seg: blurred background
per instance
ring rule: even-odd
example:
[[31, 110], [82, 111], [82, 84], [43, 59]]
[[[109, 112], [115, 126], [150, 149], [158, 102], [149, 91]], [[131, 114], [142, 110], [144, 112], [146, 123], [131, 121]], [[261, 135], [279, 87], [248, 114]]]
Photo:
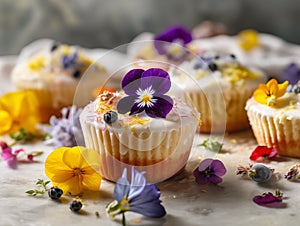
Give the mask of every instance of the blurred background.
[[230, 34], [235, 34], [242, 29], [251, 28], [259, 31], [276, 35], [290, 42], [300, 44], [300, 31], [299, 27], [300, 15], [300, 0], [294, 0], [196, 0], [0, 0], [0, 55], [9, 55], [18, 54], [23, 46], [39, 38], [50, 38], [70, 44], [76, 44], [86, 47], [95, 48], [93, 47], [113, 48], [119, 45], [130, 42], [136, 35], [144, 31], [148, 31], [156, 33], [173, 24], [181, 24], [191, 29], [205, 20], [210, 20], [222, 22], [227, 25]]

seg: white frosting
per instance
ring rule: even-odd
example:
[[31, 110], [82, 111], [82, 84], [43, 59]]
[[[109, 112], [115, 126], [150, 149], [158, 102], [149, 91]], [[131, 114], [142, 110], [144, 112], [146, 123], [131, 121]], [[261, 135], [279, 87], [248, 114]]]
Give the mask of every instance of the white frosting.
[[272, 117], [276, 118], [278, 117], [282, 122], [284, 118], [285, 119], [289, 120], [296, 119], [300, 119], [300, 94], [290, 93], [285, 93], [282, 97], [277, 99], [276, 104], [273, 108], [267, 105], [258, 103], [253, 97], [247, 101], [246, 108], [247, 111], [250, 111], [262, 114], [263, 115]]
[[[147, 140], [153, 140], [153, 136], [157, 136], [157, 134], [163, 134], [166, 132], [170, 133], [173, 130], [178, 130], [178, 129], [186, 126], [193, 125], [193, 126], [198, 124], [198, 119], [200, 114], [191, 108], [181, 100], [177, 98], [173, 98], [174, 104], [172, 109], [166, 118], [151, 118], [143, 113], [138, 115], [138, 118], [143, 120], [143, 125], [138, 123], [129, 124], [137, 116], [131, 116], [120, 114], [118, 114], [118, 120], [110, 125], [106, 124], [103, 120], [103, 114], [95, 112], [98, 102], [98, 100], [96, 100], [85, 107], [80, 116], [80, 120], [82, 125], [90, 125], [97, 128], [101, 130], [108, 130], [112, 133], [117, 133], [122, 135], [120, 139], [122, 140], [122, 136], [128, 137], [130, 135], [131, 139], [139, 139], [139, 135], [144, 133], [148, 135]], [[152, 144], [147, 148], [140, 149], [145, 151], [153, 149], [153, 145], [157, 145], [160, 139], [164, 139], [164, 137], [159, 137], [159, 136], [154, 139], [158, 141]], [[133, 134], [137, 134], [137, 137], [131, 135]], [[138, 142], [130, 142], [133, 144]], [[122, 143], [126, 143], [124, 140]]]
[[259, 38], [260, 45], [247, 52], [240, 48], [236, 36], [229, 36], [223, 35], [205, 39], [194, 40], [190, 45], [194, 46], [201, 50], [208, 50], [221, 51], [229, 53], [233, 53], [239, 58], [240, 62], [248, 66], [255, 67], [259, 68], [265, 72], [269, 75], [280, 79], [281, 74], [284, 68], [293, 62], [299, 64], [300, 64], [300, 46], [293, 44], [288, 43], [277, 37], [272, 35], [259, 33]]
[[[213, 72], [209, 70], [194, 69], [195, 62], [196, 64], [196, 59], [188, 62], [185, 62], [177, 67], [172, 67], [169, 71], [172, 81], [183, 90], [187, 90], [191, 92], [201, 89], [203, 92], [208, 93], [227, 92], [234, 88], [245, 88], [254, 90], [259, 83], [263, 83], [266, 81], [266, 77], [263, 72], [252, 67], [248, 70], [256, 74], [256, 78], [251, 78], [239, 79], [235, 82], [227, 80], [226, 76], [222, 75], [221, 71], [217, 70]], [[241, 65], [235, 60], [230, 61], [221, 59], [213, 61], [220, 67], [224, 67], [225, 68], [231, 65]]]

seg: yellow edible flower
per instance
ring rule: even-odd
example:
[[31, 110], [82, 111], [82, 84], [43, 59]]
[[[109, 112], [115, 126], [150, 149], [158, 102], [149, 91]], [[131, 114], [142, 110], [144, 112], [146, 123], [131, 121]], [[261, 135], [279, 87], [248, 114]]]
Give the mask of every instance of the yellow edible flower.
[[277, 99], [285, 94], [287, 86], [288, 86], [288, 81], [283, 82], [285, 83], [279, 84], [278, 84], [277, 80], [273, 79], [266, 84], [260, 84], [258, 89], [255, 90], [254, 95], [254, 99], [258, 102], [262, 104], [265, 104], [269, 106], [273, 106], [277, 103], [276, 102]]
[[47, 176], [52, 182], [53, 186], [57, 186], [63, 190], [64, 194], [77, 195], [81, 193], [83, 189], [97, 191], [99, 190], [102, 178], [98, 172], [100, 164], [100, 156], [96, 151], [79, 146], [76, 146], [71, 148], [67, 147], [62, 147], [57, 149], [50, 153], [45, 162], [45, 172]]
[[242, 66], [232, 66], [234, 65], [223, 68], [220, 69], [222, 73], [226, 80], [232, 83], [234, 83], [239, 81], [242, 79], [252, 79], [258, 77], [258, 74], [254, 73], [248, 69]]
[[36, 132], [36, 125], [40, 120], [39, 114], [37, 110], [38, 108], [38, 101], [36, 96], [33, 92], [29, 91], [22, 91], [20, 92], [11, 92], [4, 95], [0, 98], [0, 134], [3, 134], [17, 131], [21, 128], [23, 128], [27, 131], [32, 133]]
[[258, 34], [255, 30], [247, 29], [249, 30], [244, 30], [239, 33], [238, 36], [238, 41], [241, 48], [245, 51], [249, 51], [253, 49], [254, 48], [259, 45], [259, 41]]

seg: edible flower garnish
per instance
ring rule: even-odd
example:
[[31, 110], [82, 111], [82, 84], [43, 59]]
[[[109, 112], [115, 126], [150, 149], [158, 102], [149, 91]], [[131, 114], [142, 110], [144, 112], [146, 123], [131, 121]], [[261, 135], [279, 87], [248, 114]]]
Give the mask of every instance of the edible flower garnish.
[[[9, 168], [16, 169], [17, 167], [18, 162], [25, 162], [23, 161], [29, 162], [33, 162], [33, 158], [42, 154], [44, 153], [40, 151], [34, 151], [29, 153], [25, 153], [25, 149], [21, 148], [15, 150], [5, 142], [1, 140], [0, 145], [1, 150], [2, 148], [1, 156], [2, 160], [6, 161]], [[24, 156], [26, 156], [27, 159], [26, 160], [18, 159], [18, 157], [20, 153], [24, 153], [23, 157]]]
[[223, 143], [218, 142], [217, 139], [218, 138], [212, 139], [207, 138], [207, 139], [204, 140], [203, 143], [199, 144], [199, 146], [201, 146], [205, 147], [205, 149], [215, 152], [219, 152], [222, 148], [223, 147]]
[[34, 133], [36, 132], [36, 126], [40, 119], [37, 109], [38, 109], [38, 101], [36, 96], [34, 92], [28, 91], [21, 91], [19, 92], [12, 92], [4, 94], [0, 99], [0, 135], [2, 134], [9, 133], [17, 131], [21, 128], [24, 128], [26, 131]]
[[272, 158], [276, 157], [277, 153], [276, 149], [271, 147], [271, 148], [266, 147], [268, 146], [257, 146], [250, 156], [250, 160], [258, 162], [261, 162], [270, 160]]
[[138, 213], [148, 217], [157, 218], [163, 217], [166, 213], [165, 208], [161, 205], [160, 194], [159, 190], [155, 184], [147, 184], [144, 176], [144, 172], [138, 172], [132, 166], [131, 180], [130, 184], [127, 178], [127, 170], [125, 167], [122, 176], [117, 182], [114, 191], [114, 198], [115, 200], [106, 206], [106, 212], [112, 220], [116, 215], [122, 214], [122, 221], [123, 225], [126, 225], [125, 212], [130, 211]]
[[51, 116], [50, 121], [50, 126], [46, 127], [45, 129], [48, 134], [51, 137], [45, 141], [46, 144], [53, 145], [57, 148], [63, 146], [68, 147], [72, 147], [78, 145], [84, 145], [83, 132], [82, 134], [81, 126], [79, 120], [79, 116], [82, 110], [81, 108], [77, 109], [74, 105], [68, 108], [64, 108], [61, 110], [62, 116], [61, 118], [57, 118], [56, 116]]
[[160, 55], [164, 55], [165, 54], [170, 58], [175, 60], [179, 60], [180, 59], [184, 56], [186, 55], [185, 45], [191, 42], [192, 40], [192, 35], [190, 31], [184, 27], [179, 25], [175, 25], [168, 28], [154, 37], [154, 46], [157, 51]]
[[267, 207], [274, 208], [280, 207], [282, 204], [283, 198], [283, 194], [278, 189], [275, 191], [275, 195], [272, 195], [274, 194], [270, 192], [266, 193], [261, 194], [263, 195], [258, 195], [253, 198], [253, 201], [257, 204], [261, 206]]
[[300, 179], [299, 171], [300, 167], [300, 164], [297, 164], [295, 165], [291, 168], [290, 169], [284, 177], [286, 178], [284, 179], [291, 180]]
[[287, 86], [288, 86], [288, 81], [283, 82], [285, 83], [279, 84], [278, 84], [277, 80], [273, 79], [272, 79], [266, 84], [260, 84], [258, 89], [256, 89], [253, 95], [255, 100], [260, 103], [263, 104], [265, 104], [269, 106], [273, 106], [276, 105], [276, 100], [285, 94]]
[[67, 147], [62, 147], [57, 149], [50, 153], [45, 162], [45, 172], [47, 176], [52, 182], [53, 186], [57, 186], [63, 190], [65, 194], [73, 195], [77, 195], [81, 193], [85, 189], [89, 190], [98, 191], [99, 190], [102, 177], [98, 172], [99, 168], [100, 156], [96, 151], [78, 146], [76, 146], [71, 148]]
[[282, 76], [285, 80], [289, 81], [290, 84], [296, 84], [300, 79], [300, 67], [298, 67], [298, 65], [294, 63], [289, 64], [286, 68], [284, 68]]
[[117, 109], [119, 113], [124, 114], [128, 112], [132, 115], [140, 113], [144, 111], [149, 117], [156, 118], [165, 118], [171, 110], [173, 106], [173, 100], [168, 96], [164, 93], [168, 92], [171, 86], [171, 83], [169, 75], [166, 71], [158, 68], [152, 68], [147, 70], [139, 69], [134, 69], [128, 72], [124, 77], [122, 81], [122, 88], [127, 95], [119, 101], [117, 105]]
[[220, 160], [216, 160], [208, 158], [201, 161], [201, 162], [197, 168], [193, 171], [194, 176], [197, 183], [203, 185], [209, 183], [218, 184], [222, 182], [222, 178], [221, 177], [225, 175], [227, 171], [224, 165]]
[[237, 37], [240, 47], [245, 51], [249, 51], [253, 49], [259, 45], [259, 35], [255, 30], [247, 29], [248, 30], [244, 30], [239, 33], [238, 33]]

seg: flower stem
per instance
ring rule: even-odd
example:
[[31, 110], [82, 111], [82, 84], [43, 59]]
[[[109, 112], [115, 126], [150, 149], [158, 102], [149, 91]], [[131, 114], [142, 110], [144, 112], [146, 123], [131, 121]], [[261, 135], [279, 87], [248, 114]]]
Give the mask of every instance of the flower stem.
[[126, 222], [125, 213], [123, 211], [122, 216], [122, 225], [125, 226], [126, 226]]

